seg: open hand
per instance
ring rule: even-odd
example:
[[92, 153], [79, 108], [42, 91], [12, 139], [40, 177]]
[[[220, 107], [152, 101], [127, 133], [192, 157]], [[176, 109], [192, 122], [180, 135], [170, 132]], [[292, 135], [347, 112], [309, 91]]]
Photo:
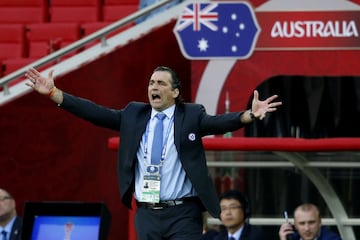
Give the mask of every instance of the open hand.
[[279, 95], [274, 95], [270, 97], [263, 101], [260, 101], [259, 98], [259, 94], [257, 90], [254, 90], [254, 97], [252, 101], [252, 111], [256, 118], [260, 119], [261, 120], [265, 118], [266, 117], [266, 113], [276, 111], [278, 106], [282, 105], [282, 102], [273, 102], [278, 96]]
[[37, 70], [33, 68], [30, 68], [26, 71], [25, 75], [30, 81], [31, 82], [26, 82], [25, 84], [41, 94], [48, 95], [54, 86], [53, 71], [54, 70], [50, 70], [47, 78], [41, 75]]

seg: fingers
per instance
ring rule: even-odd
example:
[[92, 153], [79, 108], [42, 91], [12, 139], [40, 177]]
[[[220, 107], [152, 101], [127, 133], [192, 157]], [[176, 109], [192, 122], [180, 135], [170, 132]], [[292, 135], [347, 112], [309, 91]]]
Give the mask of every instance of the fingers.
[[[273, 96], [269, 97], [265, 100], [262, 102], [265, 102], [269, 104], [269, 107], [275, 107], [283, 104], [281, 103], [283, 102], [276, 102], [272, 103], [277, 97], [278, 99], [278, 95], [271, 95]], [[257, 90], [254, 90], [254, 101], [259, 101], [259, 94]]]
[[254, 100], [257, 101], [259, 100], [259, 94], [257, 90], [254, 90]]
[[273, 102], [275, 103], [270, 103], [268, 106], [268, 110], [266, 111], [271, 112], [272, 112], [276, 111], [278, 106], [282, 105], [282, 102]]
[[34, 86], [34, 84], [31, 84], [27, 82], [25, 82], [25, 85], [30, 87], [33, 88]]
[[[26, 83], [26, 85], [34, 89], [37, 89], [39, 86], [40, 85], [44, 83], [44, 79], [42, 79], [42, 77], [40, 73], [35, 69], [31, 67], [26, 71], [25, 76], [26, 77], [30, 80], [31, 83]], [[49, 72], [49, 76], [52, 76], [53, 69]]]
[[28, 82], [25, 83], [26, 85], [32, 88], [35, 88], [36, 82], [36, 78], [32, 72], [27, 71], [25, 74], [25, 77], [29, 79], [31, 83], [31, 84]]
[[51, 69], [48, 74], [48, 76], [51, 80], [53, 78], [53, 74], [54, 70], [52, 69]]
[[285, 237], [289, 234], [293, 234], [294, 232], [291, 224], [287, 223], [283, 223], [285, 224], [282, 224], [279, 230], [279, 236], [284, 237]]
[[30, 78], [36, 79], [35, 78], [39, 76], [40, 76], [39, 72], [35, 69], [31, 67], [31, 68], [28, 69], [25, 75]]
[[26, 77], [33, 83], [35, 83], [35, 80], [36, 76], [34, 72], [35, 71], [36, 71], [35, 69], [31, 68], [29, 68], [25, 74]]
[[[46, 79], [46, 78], [43, 77], [37, 70], [33, 68], [29, 68], [26, 72], [25, 75], [32, 83], [36, 83], [39, 79], [40, 80], [42, 81]], [[51, 69], [48, 74], [48, 78], [51, 79], [53, 79], [53, 73], [54, 71], [55, 70]]]
[[265, 101], [265, 102], [269, 103], [276, 99], [277, 97], [278, 99], [278, 95], [272, 95], [272, 96], [267, 98]]

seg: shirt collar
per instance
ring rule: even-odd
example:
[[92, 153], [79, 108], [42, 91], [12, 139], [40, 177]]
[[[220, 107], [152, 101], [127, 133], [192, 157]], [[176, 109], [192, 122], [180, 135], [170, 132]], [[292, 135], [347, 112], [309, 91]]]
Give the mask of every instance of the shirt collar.
[[[173, 105], [166, 109], [161, 112], [163, 113], [168, 117], [166, 118], [171, 119], [174, 113], [175, 109], [175, 104], [173, 104]], [[152, 120], [158, 112], [159, 113], [158, 111], [152, 108], [151, 117]]]
[[11, 232], [12, 227], [16, 217], [15, 215], [4, 228], [0, 229], [0, 232], [4, 230], [7, 232], [7, 233], [8, 238]]
[[244, 224], [242, 227], [233, 234], [232, 234], [228, 232], [228, 238], [232, 237], [231, 236], [238, 240], [239, 238], [240, 240], [240, 237], [244, 228]]

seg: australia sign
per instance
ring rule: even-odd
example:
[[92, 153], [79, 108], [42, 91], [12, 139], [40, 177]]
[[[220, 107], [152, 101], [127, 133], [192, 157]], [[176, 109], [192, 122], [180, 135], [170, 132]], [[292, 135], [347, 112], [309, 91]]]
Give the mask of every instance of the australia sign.
[[309, 11], [257, 12], [257, 18], [262, 28], [262, 32], [258, 39], [257, 43], [256, 50], [307, 50], [352, 49], [360, 49], [359, 31], [360, 15], [360, 11], [342, 11], [333, 11]]
[[186, 5], [183, 11], [179, 17], [173, 31], [176, 36], [179, 45], [183, 55], [189, 59], [233, 58], [242, 59], [248, 58], [252, 53], [255, 47], [257, 38], [260, 32], [255, 15], [250, 5], [245, 2], [218, 2], [213, 1], [202, 3], [196, 2]]

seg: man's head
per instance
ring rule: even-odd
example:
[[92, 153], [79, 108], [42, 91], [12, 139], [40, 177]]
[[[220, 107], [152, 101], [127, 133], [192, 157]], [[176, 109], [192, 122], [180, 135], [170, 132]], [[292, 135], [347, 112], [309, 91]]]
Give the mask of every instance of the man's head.
[[294, 214], [294, 224], [299, 234], [303, 240], [312, 240], [316, 238], [319, 234], [320, 232], [321, 222], [321, 218], [320, 213], [318, 209], [315, 205], [306, 203], [299, 206], [295, 209]]
[[175, 72], [171, 69], [167, 67], [161, 67], [156, 68], [153, 72], [149, 81], [148, 90], [148, 95], [149, 101], [152, 107], [158, 111], [162, 111], [167, 108], [174, 104], [182, 101], [180, 92], [181, 90], [181, 83]]
[[5, 190], [4, 189], [0, 189], [0, 224], [1, 226], [5, 226], [16, 214], [16, 210], [15, 208], [16, 206], [15, 201], [11, 195]]
[[222, 194], [219, 199], [220, 203], [221, 213], [220, 218], [222, 222], [229, 232], [233, 233], [242, 227], [245, 222], [245, 220], [249, 217], [250, 213], [248, 201], [245, 195], [240, 192], [236, 190], [232, 190]]

